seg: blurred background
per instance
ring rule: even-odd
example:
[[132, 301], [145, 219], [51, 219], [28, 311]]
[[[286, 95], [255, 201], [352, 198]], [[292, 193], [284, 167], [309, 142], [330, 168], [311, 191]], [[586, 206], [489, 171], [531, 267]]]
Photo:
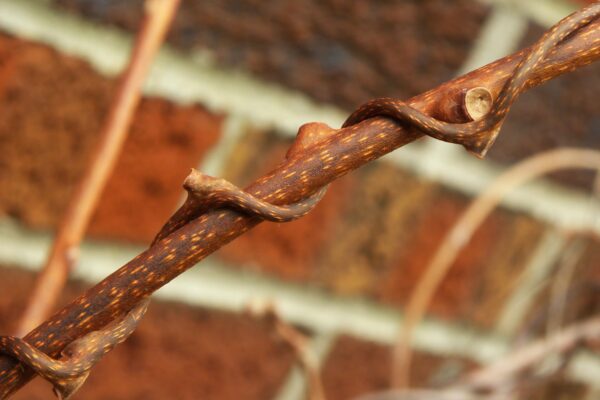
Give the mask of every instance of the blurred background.
[[[389, 387], [391, 353], [405, 303], [435, 249], [472, 198], [510, 165], [536, 153], [563, 146], [600, 148], [600, 62], [532, 89], [517, 101], [500, 136], [485, 161], [476, 160], [460, 147], [422, 139], [335, 182], [320, 205], [303, 219], [287, 224], [264, 223], [225, 247], [162, 289], [136, 334], [99, 364], [76, 399], [303, 399], [305, 384], [294, 367], [294, 355], [266, 324], [242, 312], [249, 299], [268, 299], [276, 303], [282, 317], [312, 336], [311, 347], [321, 362], [327, 399], [347, 399]], [[245, 186], [281, 162], [301, 123], [321, 120], [337, 128], [353, 108], [374, 97], [391, 96], [406, 99], [534, 42], [547, 28], [588, 1], [557, 0], [479, 0], [327, 1], [183, 0], [163, 50], [155, 62], [119, 163], [105, 190], [82, 249], [82, 258], [62, 299], [65, 303], [142, 251], [183, 199], [181, 184], [191, 167]], [[62, 213], [93, 148], [142, 15], [143, 1], [91, 0], [0, 0], [0, 333], [10, 333], [22, 311]], [[600, 310], [600, 202], [593, 197], [593, 172], [558, 173], [514, 192], [491, 216], [464, 249], [434, 299], [426, 322], [418, 329], [412, 383], [420, 388], [449, 384], [465, 372], [501, 356], [508, 347], [545, 333], [550, 293], [556, 271], [569, 262], [573, 271], [563, 325], [594, 315]], [[528, 399], [600, 399], [600, 358], [589, 351], [551, 379], [532, 382], [525, 392]], [[39, 379], [16, 394], [15, 399], [50, 399], [50, 387]]]

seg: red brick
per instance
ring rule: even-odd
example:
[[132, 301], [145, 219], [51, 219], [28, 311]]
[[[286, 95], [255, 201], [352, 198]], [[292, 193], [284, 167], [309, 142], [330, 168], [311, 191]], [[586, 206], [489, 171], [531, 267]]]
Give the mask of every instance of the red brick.
[[[388, 390], [390, 385], [392, 358], [392, 347], [347, 337], [340, 337], [336, 343], [323, 368], [323, 378], [327, 400], [345, 400], [369, 393]], [[410, 375], [411, 385], [420, 388], [439, 386], [451, 383], [455, 376], [444, 376], [444, 371], [451, 367], [460, 373], [470, 370], [476, 365], [472, 362], [450, 357], [439, 357], [428, 353], [416, 352]]]
[[582, 237], [581, 239], [584, 243], [584, 250], [579, 263], [579, 271], [578, 275], [582, 277], [582, 279], [592, 282], [600, 286], [600, 248], [598, 236], [587, 237]]
[[0, 121], [0, 142], [3, 154], [0, 171], [0, 212], [17, 217], [31, 226], [48, 228], [56, 224], [89, 154], [100, 126], [99, 122], [106, 113], [106, 106], [112, 87], [107, 79], [88, 79], [95, 76], [87, 64], [69, 57], [64, 57], [47, 48], [0, 35], [0, 106], [2, 110]]
[[[327, 0], [304, 0], [301, 4], [293, 0], [266, 2], [254, 0], [221, 0], [201, 2], [183, 2], [169, 37], [171, 43], [183, 49], [205, 48], [210, 50], [219, 64], [248, 71], [264, 79], [303, 91], [319, 101], [334, 103], [350, 109], [373, 97], [390, 96], [407, 97], [429, 89], [438, 83], [451, 78], [466, 58], [490, 8], [475, 0], [410, 0], [386, 2], [366, 2]], [[94, 19], [135, 31], [140, 23], [143, 8], [140, 0], [124, 2], [109, 2], [97, 0], [54, 0], [61, 6]]]
[[[462, 250], [438, 289], [428, 311], [444, 317], [453, 318], [460, 316], [488, 325], [492, 323], [495, 315], [510, 292], [518, 273], [525, 267], [543, 228], [530, 219], [503, 211], [495, 211], [477, 231], [471, 240]], [[435, 198], [427, 204], [422, 204], [422, 218], [418, 219], [411, 230], [411, 237], [404, 245], [391, 272], [387, 275], [380, 293], [383, 300], [401, 304], [405, 304], [411, 295], [425, 268], [445, 236], [469, 204], [465, 197], [441, 189]]]
[[485, 262], [477, 271], [476, 282], [471, 288], [470, 298], [464, 308], [464, 315], [471, 321], [482, 327], [491, 329], [495, 325], [496, 321], [506, 302], [513, 293], [519, 283], [523, 272], [528, 266], [546, 227], [529, 217], [512, 213], [501, 211], [504, 221], [501, 232], [496, 241]]
[[386, 274], [393, 265], [398, 252], [411, 236], [414, 223], [422, 209], [432, 195], [432, 184], [417, 178], [386, 163], [372, 163], [352, 173], [353, 183], [348, 194], [349, 200], [344, 208], [343, 217], [332, 232], [328, 245], [323, 250], [318, 262], [318, 275], [314, 278], [317, 282], [343, 294], [373, 294], [385, 281]]
[[362, 341], [348, 337], [341, 337], [336, 343], [323, 367], [322, 373], [327, 400], [348, 399], [370, 392], [388, 389], [390, 384], [391, 358], [392, 351], [390, 347], [380, 345], [375, 343]]
[[[3, 156], [0, 162], [0, 213], [10, 215], [33, 227], [43, 228], [54, 227], [62, 215], [73, 189], [88, 161], [115, 89], [115, 81], [101, 76], [80, 60], [57, 53], [49, 48], [0, 35], [0, 105], [2, 112], [0, 123], [0, 140]], [[91, 231], [98, 236], [148, 242], [175, 208], [181, 195], [181, 182], [191, 167], [196, 166], [203, 155], [215, 142], [219, 135], [221, 118], [211, 114], [199, 106], [176, 106], [166, 101], [157, 99], [144, 99], [136, 115], [131, 132], [117, 167], [101, 200]]]
[[[225, 400], [252, 399], [261, 400], [271, 398], [277, 392], [294, 360], [289, 348], [274, 334], [267, 324], [245, 316], [192, 308], [181, 304], [153, 301], [139, 327], [129, 339], [106, 356], [94, 367], [88, 380], [76, 397], [84, 399], [206, 399]], [[29, 291], [34, 274], [4, 267], [0, 267], [0, 326], [0, 335], [9, 332]], [[39, 378], [16, 393], [14, 399], [31, 400], [52, 398], [50, 386]], [[65, 290], [62, 301], [67, 301], [83, 290], [83, 285], [70, 283]]]
[[522, 389], [519, 393], [519, 398], [525, 398], [529, 400], [545, 400], [549, 399], [556, 400], [568, 400], [592, 398], [588, 395], [590, 388], [584, 384], [568, 381], [566, 377], [559, 375], [550, 380], [538, 380], [534, 379], [528, 380], [526, 385], [522, 385]]
[[[468, 203], [462, 198], [442, 192], [435, 200], [424, 206], [423, 218], [411, 229], [411, 238], [406, 242], [395, 267], [387, 278], [387, 283], [383, 290], [383, 300], [406, 303], [413, 289], [422, 276], [424, 269], [446, 234], [456, 221]], [[477, 276], [477, 268], [485, 262], [488, 254], [497, 238], [500, 221], [494, 218], [488, 221], [463, 250], [439, 289], [434, 303], [430, 309], [436, 313], [448, 316], [454, 315], [459, 312], [460, 308], [470, 296], [470, 288]]]
[[215, 116], [198, 106], [175, 106], [171, 103], [158, 99], [146, 99], [142, 103], [135, 117], [130, 134], [114, 171], [105, 189], [90, 227], [90, 233], [98, 237], [117, 238], [133, 241], [150, 242], [163, 224], [172, 214], [183, 195], [181, 185], [191, 168], [196, 166], [206, 153], [216, 142], [220, 134], [221, 118]]

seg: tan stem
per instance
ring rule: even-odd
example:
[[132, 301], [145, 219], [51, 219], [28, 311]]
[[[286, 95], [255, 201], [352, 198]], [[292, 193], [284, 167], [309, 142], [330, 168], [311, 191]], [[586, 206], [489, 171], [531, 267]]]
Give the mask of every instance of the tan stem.
[[549, 337], [540, 339], [514, 350], [505, 356], [489, 365], [468, 375], [461, 384], [455, 386], [459, 388], [469, 388], [477, 390], [492, 390], [500, 387], [523, 371], [542, 361], [549, 356], [554, 356], [567, 353], [575, 348], [579, 344], [600, 339], [600, 317], [596, 316], [582, 322], [577, 323], [554, 333]]
[[489, 187], [474, 200], [446, 235], [442, 242], [426, 267], [423, 275], [419, 280], [409, 300], [398, 340], [394, 352], [394, 359], [392, 381], [393, 386], [399, 388], [408, 386], [408, 379], [412, 357], [411, 343], [414, 329], [422, 319], [436, 291], [461, 251], [469, 241], [474, 233], [487, 217], [495, 208], [506, 194], [515, 188], [533, 179], [545, 174], [562, 169], [574, 169], [579, 168], [600, 170], [600, 151], [564, 148], [545, 152], [525, 160], [512, 167], [495, 180]]
[[[214, 251], [257, 225], [261, 221], [234, 210], [222, 209], [207, 212], [171, 233], [73, 301], [28, 334], [25, 339], [47, 354], [55, 356], [67, 345], [75, 339], [100, 328], [170, 281]], [[373, 118], [337, 132], [309, 149], [290, 156], [281, 165], [246, 188], [249, 193], [263, 200], [273, 201], [273, 204], [288, 204], [304, 198], [352, 170], [361, 166], [421, 137], [421, 133], [384, 118]], [[541, 65], [533, 71], [530, 79], [524, 85], [530, 89], [548, 80], [586, 65], [600, 58], [600, 21], [594, 20], [557, 45]], [[525, 49], [408, 100], [408, 104], [429, 115], [435, 115], [447, 96], [474, 87], [486, 87], [493, 95], [499, 92], [518, 63], [529, 50]], [[9, 396], [32, 378], [31, 371], [22, 369], [12, 358], [0, 357], [0, 399]]]
[[280, 317], [276, 307], [273, 303], [269, 302], [254, 301], [249, 303], [247, 307], [248, 312], [255, 317], [259, 317], [267, 321], [294, 353], [298, 363], [304, 372], [307, 384], [307, 400], [326, 400], [319, 363], [310, 351], [310, 337], [300, 331]]
[[153, 59], [164, 38], [165, 34], [178, 6], [179, 0], [148, 0], [146, 4], [146, 15], [141, 29], [137, 37], [129, 63], [121, 78], [116, 96], [100, 134], [100, 140], [90, 161], [70, 201], [57, 233], [48, 258], [38, 277], [28, 304], [17, 329], [17, 335], [21, 336], [28, 332], [43, 321], [54, 307], [72, 267], [76, 265], [78, 258], [78, 248], [110, 174], [113, 170], [126, 137], [135, 110], [139, 102], [142, 85], [146, 77]]

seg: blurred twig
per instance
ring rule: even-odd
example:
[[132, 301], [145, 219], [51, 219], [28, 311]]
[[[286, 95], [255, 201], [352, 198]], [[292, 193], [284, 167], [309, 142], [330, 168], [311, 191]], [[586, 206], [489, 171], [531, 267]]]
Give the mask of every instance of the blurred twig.
[[600, 339], [600, 317], [596, 316], [585, 321], [576, 323], [564, 329], [557, 331], [550, 336], [527, 344], [510, 352], [494, 362], [470, 373], [458, 383], [437, 390], [425, 389], [399, 389], [376, 393], [370, 393], [359, 396], [354, 400], [423, 400], [427, 399], [436, 400], [510, 400], [514, 399], [515, 382], [523, 377], [523, 372], [531, 369], [548, 357], [559, 355], [565, 357], [579, 346]]
[[566, 169], [582, 168], [600, 170], [600, 151], [564, 148], [546, 152], [532, 157], [514, 166], [504, 173], [475, 199], [454, 225], [450, 232], [446, 236], [431, 259], [410, 298], [406, 310], [405, 316], [394, 352], [394, 359], [392, 381], [394, 386], [403, 387], [408, 385], [408, 378], [411, 362], [411, 343], [413, 331], [423, 317], [434, 294], [460, 252], [469, 241], [474, 233], [507, 193], [513, 189], [537, 177], [557, 170]]
[[247, 306], [249, 314], [262, 318], [267, 321], [284, 341], [293, 351], [301, 367], [305, 374], [308, 388], [307, 395], [307, 400], [326, 400], [322, 382], [320, 368], [314, 355], [310, 352], [309, 341], [310, 339], [304, 334], [283, 320], [272, 303], [253, 302]]
[[18, 325], [17, 335], [21, 336], [28, 332], [44, 320], [53, 308], [71, 270], [77, 263], [79, 246], [106, 183], [115, 165], [124, 142], [135, 110], [139, 102], [142, 85], [146, 77], [153, 59], [162, 42], [179, 4], [179, 0], [145, 0], [145, 17], [133, 48], [129, 63], [121, 77], [116, 96], [100, 133], [100, 141], [69, 203], [57, 233], [47, 261], [39, 275], [25, 311]]
[[460, 388], [475, 391], [495, 391], [507, 385], [511, 386], [510, 381], [516, 379], [519, 374], [526, 370], [531, 368], [549, 356], [564, 355], [570, 352], [580, 345], [600, 339], [600, 317], [596, 316], [584, 321], [576, 323], [564, 329], [557, 331], [550, 336], [530, 343], [521, 348], [516, 349], [492, 364], [470, 374], [460, 383], [452, 388]]
[[548, 316], [546, 327], [547, 334], [550, 335], [554, 332], [559, 330], [564, 318], [567, 307], [569, 290], [575, 274], [577, 263], [588, 246], [587, 243], [580, 238], [572, 238], [570, 244], [561, 256], [549, 289]]

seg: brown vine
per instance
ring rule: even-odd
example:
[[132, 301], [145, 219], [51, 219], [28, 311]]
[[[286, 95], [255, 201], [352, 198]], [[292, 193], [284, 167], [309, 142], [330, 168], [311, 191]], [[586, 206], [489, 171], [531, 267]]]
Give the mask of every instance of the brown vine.
[[[260, 223], [261, 219], [228, 209], [220, 209], [207, 212], [168, 235], [59, 311], [25, 337], [26, 341], [51, 356], [56, 357], [65, 346], [92, 331], [97, 330], [132, 308], [141, 300], [217, 249]], [[342, 175], [421, 137], [422, 133], [386, 118], [376, 117], [337, 131], [313, 146], [290, 156], [277, 168], [248, 187], [246, 191], [260, 199], [277, 205], [293, 203], [309, 196]], [[447, 112], [463, 107], [465, 90], [483, 86], [496, 98], [518, 64], [530, 50], [526, 49], [504, 58], [409, 100], [407, 104], [430, 116], [449, 122], [462, 123], [469, 121], [462, 113]], [[557, 76], [588, 64], [600, 58], [600, 21], [593, 20], [558, 44], [535, 69], [524, 84], [524, 89], [531, 88]], [[10, 357], [0, 357], [0, 398], [6, 398], [33, 377], [32, 371], [19, 365]]]
[[493, 96], [485, 88], [473, 88], [465, 94], [465, 100], [472, 98], [476, 89], [481, 93], [482, 98], [490, 97], [494, 100], [484, 117], [461, 123], [450, 122], [430, 116], [411, 106], [407, 103], [398, 99], [388, 98], [374, 99], [364, 104], [351, 114], [342, 127], [347, 127], [376, 116], [383, 116], [407, 123], [421, 132], [439, 140], [463, 145], [466, 149], [479, 157], [483, 157], [492, 145], [504, 122], [512, 104], [525, 89], [525, 85], [531, 74], [546, 57], [547, 53], [551, 50], [566, 37], [589, 23], [593, 19], [597, 18], [600, 11], [600, 4], [590, 6], [568, 16], [555, 25], [536, 42], [517, 65], [497, 96]]
[[141, 88], [154, 57], [161, 44], [179, 5], [179, 1], [170, 1], [146, 0], [144, 21], [135, 42], [130, 60], [122, 75], [116, 95], [110, 111], [99, 134], [100, 138], [92, 159], [85, 171], [67, 208], [45, 264], [38, 276], [28, 304], [18, 325], [16, 334], [20, 336], [28, 332], [44, 320], [54, 307], [71, 270], [77, 263], [79, 246], [106, 183], [111, 174], [127, 135], [129, 127], [141, 95]]

